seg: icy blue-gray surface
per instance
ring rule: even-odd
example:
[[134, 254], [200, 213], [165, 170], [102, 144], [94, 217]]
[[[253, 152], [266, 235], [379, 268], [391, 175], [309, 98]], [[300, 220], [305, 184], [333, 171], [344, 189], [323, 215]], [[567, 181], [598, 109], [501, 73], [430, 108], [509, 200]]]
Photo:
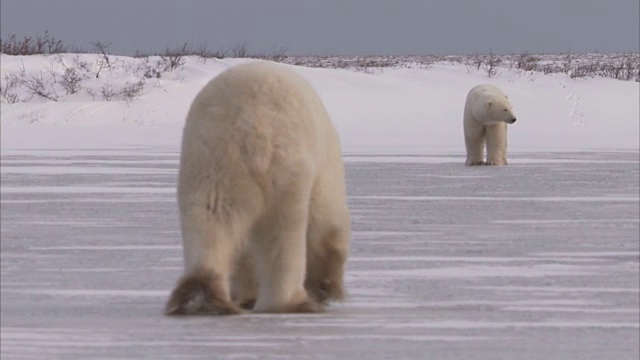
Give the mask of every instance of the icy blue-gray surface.
[[227, 317], [169, 318], [162, 315], [164, 303], [183, 267], [174, 191], [179, 154], [157, 150], [109, 150], [101, 151], [4, 151], [2, 155], [1, 231], [1, 359], [197, 359], [507, 359], [639, 359], [639, 249], [639, 152], [515, 154], [507, 167], [464, 167], [462, 156], [347, 156], [347, 182], [353, 225], [352, 248], [346, 282], [351, 297], [344, 303], [331, 306], [324, 315], [254, 315]]

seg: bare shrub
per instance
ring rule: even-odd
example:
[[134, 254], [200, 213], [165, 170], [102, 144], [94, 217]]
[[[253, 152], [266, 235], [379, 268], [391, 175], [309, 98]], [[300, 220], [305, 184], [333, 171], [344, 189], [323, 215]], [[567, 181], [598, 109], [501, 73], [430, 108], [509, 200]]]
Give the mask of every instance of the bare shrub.
[[584, 64], [575, 66], [569, 70], [569, 77], [573, 79], [580, 78], [584, 78], [590, 76], [595, 76], [598, 71], [598, 68], [600, 68], [600, 62], [596, 62], [594, 63]]
[[31, 75], [24, 78], [23, 85], [28, 89], [31, 94], [39, 96], [47, 99], [53, 101], [58, 101], [59, 97], [55, 89], [55, 78], [53, 82], [48, 82], [44, 79], [42, 70], [38, 75]]
[[539, 59], [525, 52], [525, 53], [519, 55], [517, 60], [516, 63], [516, 68], [521, 70], [528, 71], [534, 71], [538, 69], [538, 63]]
[[88, 88], [85, 90], [86, 94], [90, 95], [95, 102], [96, 99], [96, 94], [94, 90], [90, 88]]
[[473, 65], [475, 66], [477, 71], [479, 71], [482, 66], [483, 62], [483, 60], [481, 56], [477, 53], [476, 52], [473, 56], [472, 61]]
[[72, 59], [72, 64], [78, 68], [86, 73], [90, 73], [91, 72], [91, 68], [88, 61], [82, 60], [82, 59], [80, 55], [76, 54]]
[[242, 44], [235, 45], [235, 46], [231, 48], [231, 57], [236, 58], [245, 58], [249, 57], [249, 54], [246, 43], [242, 43]]
[[181, 48], [167, 48], [164, 53], [160, 55], [160, 63], [162, 66], [164, 71], [173, 71], [179, 67], [185, 65], [185, 57], [187, 53], [187, 46], [189, 45], [185, 42]]
[[133, 58], [147, 58], [151, 55], [149, 53], [140, 51], [141, 50], [136, 49], [135, 54], [134, 52]]
[[636, 54], [627, 57], [624, 62], [625, 66], [625, 70], [623, 80], [635, 80], [636, 82], [640, 82], [640, 54]]
[[199, 57], [205, 59], [215, 58], [216, 59], [222, 59], [227, 57], [227, 51], [223, 50], [212, 50], [206, 45], [202, 44], [191, 50], [191, 54]]
[[60, 83], [65, 90], [67, 94], [74, 94], [78, 92], [81, 88], [80, 83], [84, 78], [75, 67], [66, 67], [62, 76]]
[[160, 78], [161, 76], [162, 71], [160, 69], [160, 65], [159, 65], [155, 67], [151, 66], [147, 66], [146, 68], [143, 76], [148, 79], [151, 78]]
[[583, 78], [589, 76], [593, 76], [598, 65], [596, 64], [586, 64], [584, 65], [579, 65], [572, 68], [568, 73], [571, 79], [572, 78]]
[[554, 63], [550, 63], [552, 64], [542, 64], [544, 65], [540, 66], [540, 70], [546, 75], [556, 73], [563, 71], [562, 70], [559, 66]]
[[156, 78], [160, 78], [162, 73], [164, 70], [164, 65], [161, 60], [153, 62], [148, 58], [144, 58], [141, 63], [137, 63], [137, 68], [133, 71], [136, 73], [142, 73], [142, 76], [146, 79]]
[[[144, 79], [132, 82], [126, 82], [122, 88], [118, 89], [113, 86], [109, 83], [104, 83], [100, 89], [100, 94], [102, 99], [106, 101], [123, 100], [127, 102], [133, 101], [140, 93], [144, 89], [145, 83]], [[92, 92], [87, 91], [90, 95], [95, 96]]]
[[[422, 60], [417, 63], [419, 68], [424, 70], [428, 70], [431, 69], [436, 61], [435, 59], [431, 59], [427, 58]], [[451, 60], [448, 60], [455, 64], [457, 60], [457, 64], [458, 64], [462, 63], [460, 59], [455, 59], [455, 58]], [[410, 67], [409, 65], [405, 64], [406, 66], [404, 67]]]
[[63, 43], [61, 39], [57, 39], [50, 36], [47, 30], [45, 30], [44, 36], [38, 37], [36, 39], [36, 44], [38, 53], [58, 54], [68, 52], [69, 48]]
[[19, 49], [20, 48], [19, 41], [21, 40], [18, 40], [15, 34], [11, 34], [5, 39], [0, 39], [0, 49], [1, 53], [9, 55], [21, 55]]
[[272, 61], [277, 62], [283, 62], [287, 57], [286, 52], [287, 54], [287, 49], [283, 47], [276, 49], [269, 54], [259, 57], [261, 58]]
[[113, 100], [117, 95], [118, 93], [108, 82], [101, 87], [101, 95], [103, 100], [109, 101]]
[[93, 47], [99, 51], [101, 56], [97, 60], [98, 69], [96, 73], [96, 78], [99, 78], [100, 73], [102, 69], [106, 67], [106, 68], [111, 69], [112, 64], [111, 60], [109, 56], [108, 50], [111, 45], [111, 42], [104, 43], [104, 42], [97, 41], [91, 43]]
[[45, 30], [44, 34], [36, 37], [26, 36], [19, 40], [15, 34], [11, 34], [5, 39], [0, 39], [0, 52], [7, 55], [24, 55], [47, 54], [55, 54], [68, 52], [71, 49], [61, 40], [50, 36], [48, 30]]
[[640, 56], [635, 57], [628, 55], [626, 55], [612, 63], [603, 64], [597, 69], [598, 75], [611, 78], [628, 81], [631, 80], [640, 81]]
[[[571, 78], [581, 78], [598, 76], [627, 81], [633, 81], [640, 82], [640, 54], [621, 54], [619, 55], [608, 55], [604, 57], [590, 58], [573, 62], [568, 73]], [[566, 64], [562, 68], [563, 72], [566, 68]]]
[[122, 100], [129, 102], [135, 99], [143, 89], [145, 85], [144, 79], [139, 81], [131, 83], [127, 82], [120, 91], [119, 96]]
[[10, 104], [21, 102], [21, 101], [18, 95], [9, 89], [8, 89], [0, 84], [0, 97], [1, 101]]
[[91, 70], [88, 63], [81, 59], [80, 55], [75, 55], [72, 59], [71, 64], [67, 65], [63, 56], [59, 56], [57, 61], [64, 69], [59, 81], [57, 80], [58, 76], [55, 68], [55, 64], [51, 64], [50, 72], [55, 81], [59, 83], [66, 92], [67, 95], [77, 94], [81, 89], [81, 82], [89, 78]]
[[16, 74], [13, 73], [9, 74], [4, 74], [4, 82], [0, 82], [0, 98], [3, 102], [11, 104], [20, 102], [24, 102], [23, 101], [16, 92], [17, 88], [19, 87], [22, 82], [22, 78]]
[[496, 75], [497, 71], [497, 66], [501, 63], [501, 59], [500, 58], [495, 56], [491, 50], [490, 52], [483, 64], [482, 67], [487, 74], [488, 77], [490, 78]]
[[567, 53], [565, 56], [563, 64], [563, 72], [567, 74], [569, 74], [572, 70], [572, 64], [573, 58], [571, 52], [567, 52]]

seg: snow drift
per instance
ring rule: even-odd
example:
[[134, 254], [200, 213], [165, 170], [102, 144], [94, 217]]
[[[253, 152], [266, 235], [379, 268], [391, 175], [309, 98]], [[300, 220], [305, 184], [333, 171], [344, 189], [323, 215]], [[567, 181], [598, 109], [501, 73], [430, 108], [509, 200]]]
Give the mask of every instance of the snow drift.
[[[470, 88], [480, 83], [493, 83], [507, 93], [520, 120], [509, 128], [509, 152], [524, 152], [611, 150], [639, 150], [640, 83], [602, 78], [573, 79], [564, 74], [547, 74], [502, 68], [490, 79], [485, 72], [464, 65], [441, 62], [428, 67], [401, 67], [381, 68], [372, 75], [341, 69], [293, 67], [316, 87], [339, 131], [345, 153], [391, 153], [400, 154], [463, 153], [462, 114], [465, 97]], [[159, 77], [148, 73], [154, 66], [153, 60], [111, 56], [114, 64], [106, 69], [97, 55], [64, 54], [48, 56], [1, 56], [3, 91], [7, 91], [7, 79], [18, 74], [33, 80], [40, 80], [54, 92], [55, 101], [36, 95], [24, 87], [12, 89], [18, 101], [9, 104], [3, 96], [1, 115], [3, 149], [115, 148], [154, 147], [178, 149], [182, 127], [190, 102], [206, 82], [229, 67], [250, 60], [242, 59], [205, 60], [194, 57], [187, 58], [184, 65]], [[71, 94], [59, 85], [71, 64], [81, 65], [78, 70], [87, 72], [79, 82], [80, 90]], [[121, 92], [128, 87], [135, 92], [128, 97]], [[97, 79], [95, 75], [98, 66], [104, 66]]]

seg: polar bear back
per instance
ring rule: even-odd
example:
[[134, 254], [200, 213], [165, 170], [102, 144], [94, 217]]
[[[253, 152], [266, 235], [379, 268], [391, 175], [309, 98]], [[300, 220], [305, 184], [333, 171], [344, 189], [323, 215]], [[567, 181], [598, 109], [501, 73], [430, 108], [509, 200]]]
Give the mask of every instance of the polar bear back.
[[[202, 169], [207, 169], [210, 178], [243, 180], [248, 177], [261, 183], [263, 192], [271, 192], [273, 187], [286, 184], [292, 179], [302, 177], [295, 172], [308, 172], [315, 174], [328, 157], [337, 155], [332, 153], [341, 148], [336, 143], [338, 137], [325, 109], [313, 88], [305, 79], [283, 66], [264, 62], [256, 62], [236, 66], [222, 73], [207, 84], [195, 98], [189, 111], [184, 130], [182, 149], [182, 169], [179, 182], [178, 197], [185, 193], [184, 189], [194, 189], [202, 179]], [[220, 184], [227, 190], [235, 187]]]
[[[190, 109], [185, 127], [186, 136], [192, 127], [199, 133], [207, 133], [201, 140], [212, 146], [227, 146], [242, 154], [245, 160], [252, 160], [255, 165], [267, 165], [273, 156], [293, 156], [322, 153], [320, 141], [333, 129], [325, 109], [311, 85], [303, 78], [285, 67], [265, 62], [254, 62], [233, 67], [212, 80], [202, 90], [195, 99]], [[286, 149], [288, 154], [279, 153], [276, 149]]]

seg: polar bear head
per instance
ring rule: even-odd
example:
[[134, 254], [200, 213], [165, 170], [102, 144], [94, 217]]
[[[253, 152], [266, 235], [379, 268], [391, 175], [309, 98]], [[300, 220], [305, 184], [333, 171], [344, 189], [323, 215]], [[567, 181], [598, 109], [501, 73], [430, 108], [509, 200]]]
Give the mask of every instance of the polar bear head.
[[486, 115], [479, 118], [482, 123], [489, 124], [499, 122], [504, 122], [508, 124], [512, 124], [516, 122], [516, 116], [514, 115], [512, 107], [506, 95], [499, 96], [493, 96], [486, 99], [484, 111]]

